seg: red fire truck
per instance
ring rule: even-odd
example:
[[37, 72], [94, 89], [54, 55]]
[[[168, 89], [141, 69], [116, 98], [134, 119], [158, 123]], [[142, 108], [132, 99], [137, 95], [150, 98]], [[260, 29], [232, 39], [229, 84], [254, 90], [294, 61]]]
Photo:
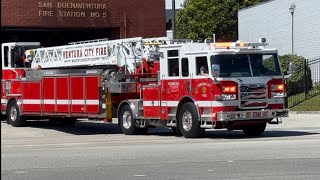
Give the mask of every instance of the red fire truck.
[[281, 117], [288, 117], [288, 111], [285, 107], [284, 100], [286, 93], [286, 87], [280, 67], [277, 50], [266, 48], [267, 43], [263, 42], [253, 43], [240, 42], [226, 43], [202, 43], [187, 41], [175, 41], [165, 38], [129, 38], [127, 39], [112, 40], [102, 39], [69, 43], [68, 45], [43, 48], [40, 43], [30, 42], [6, 43], [2, 44], [1, 112], [12, 126], [23, 126], [28, 119], [38, 119], [61, 120], [70, 124], [75, 123], [78, 118], [98, 119], [110, 122], [113, 118], [117, 118], [123, 133], [127, 135], [146, 133], [149, 127], [168, 127], [187, 138], [201, 137], [206, 129], [215, 129], [242, 130], [248, 136], [259, 136], [264, 132], [267, 123], [281, 124]]

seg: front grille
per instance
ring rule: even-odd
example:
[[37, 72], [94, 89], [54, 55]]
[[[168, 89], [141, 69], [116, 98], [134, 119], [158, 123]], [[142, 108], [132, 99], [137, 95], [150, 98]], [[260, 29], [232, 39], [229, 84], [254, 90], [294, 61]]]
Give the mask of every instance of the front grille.
[[267, 105], [267, 86], [264, 84], [243, 84], [245, 85], [241, 85], [240, 88], [241, 108], [257, 108], [266, 107]]

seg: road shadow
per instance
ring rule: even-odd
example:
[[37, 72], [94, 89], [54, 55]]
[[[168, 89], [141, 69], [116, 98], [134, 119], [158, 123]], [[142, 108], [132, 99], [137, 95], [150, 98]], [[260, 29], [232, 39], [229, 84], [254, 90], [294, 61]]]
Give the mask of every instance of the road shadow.
[[120, 134], [122, 133], [118, 125], [116, 124], [112, 124], [99, 122], [83, 121], [78, 121], [73, 125], [66, 125], [62, 123], [55, 123], [53, 124], [48, 121], [44, 120], [42, 121], [27, 121], [27, 122], [26, 126], [32, 128], [48, 129], [53, 130], [60, 131], [66, 133], [77, 135], [88, 135], [109, 134]]
[[281, 137], [289, 137], [306, 136], [311, 135], [318, 134], [318, 133], [302, 131], [290, 130], [266, 130], [261, 136], [257, 137], [251, 137], [247, 136], [241, 131], [228, 131], [218, 130], [216, 131], [206, 132], [205, 138], [213, 138], [226, 139], [243, 139], [262, 138]]
[[6, 122], [7, 120], [5, 116], [1, 115], [1, 122]]
[[[261, 136], [257, 137], [252, 137], [246, 136], [242, 131], [238, 131], [218, 130], [209, 130], [211, 131], [206, 131], [206, 132], [202, 138], [215, 139], [244, 139], [261, 138], [280, 137], [289, 137], [306, 136], [311, 135], [320, 134], [320, 133], [302, 131], [288, 130], [266, 130]], [[149, 135], [162, 136], [178, 136], [174, 133], [169, 129], [168, 128], [165, 132], [164, 129], [162, 132], [158, 130], [155, 129], [148, 132]]]
[[[30, 128], [48, 129], [62, 132], [75, 135], [93, 135], [106, 134], [104, 135], [113, 134], [122, 134], [121, 130], [118, 124], [105, 123], [101, 122], [83, 121], [79, 121], [74, 125], [67, 125], [59, 123], [53, 124], [45, 120], [43, 121], [27, 121], [26, 126]], [[212, 130], [206, 131], [205, 135], [201, 138], [216, 139], [246, 139], [259, 138], [282, 137], [292, 137], [314, 135], [319, 133], [301, 130], [300, 131], [287, 129], [267, 129], [262, 136], [258, 137], [249, 137], [245, 135], [242, 131], [229, 131], [224, 129], [222, 130]], [[175, 133], [170, 129], [166, 128], [149, 128], [147, 135], [148, 136], [149, 134], [151, 139], [151, 136], [174, 136], [183, 138], [182, 136]], [[4, 120], [0, 123], [6, 123]]]

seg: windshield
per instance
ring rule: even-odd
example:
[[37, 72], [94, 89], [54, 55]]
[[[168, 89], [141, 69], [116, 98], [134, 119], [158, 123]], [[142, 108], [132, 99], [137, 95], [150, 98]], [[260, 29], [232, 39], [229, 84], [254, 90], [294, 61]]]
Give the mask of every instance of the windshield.
[[280, 66], [279, 67], [278, 57], [276, 53], [272, 54], [233, 54], [213, 55], [210, 59], [211, 65], [215, 64], [220, 66], [220, 77], [239, 77], [262, 76], [266, 76], [281, 75]]

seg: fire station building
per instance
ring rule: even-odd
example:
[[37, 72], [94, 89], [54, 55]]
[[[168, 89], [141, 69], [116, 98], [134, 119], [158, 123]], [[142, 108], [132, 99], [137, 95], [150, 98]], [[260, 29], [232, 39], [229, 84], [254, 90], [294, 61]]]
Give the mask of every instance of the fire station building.
[[41, 42], [44, 46], [59, 45], [67, 44], [69, 42], [105, 38], [111, 39], [135, 37], [157, 37], [166, 35], [165, 8], [165, 0], [67, 0], [30, 0], [26, 1], [16, 0], [1, 0], [1, 31], [2, 35], [1, 42], [26, 41], [36, 41]]

